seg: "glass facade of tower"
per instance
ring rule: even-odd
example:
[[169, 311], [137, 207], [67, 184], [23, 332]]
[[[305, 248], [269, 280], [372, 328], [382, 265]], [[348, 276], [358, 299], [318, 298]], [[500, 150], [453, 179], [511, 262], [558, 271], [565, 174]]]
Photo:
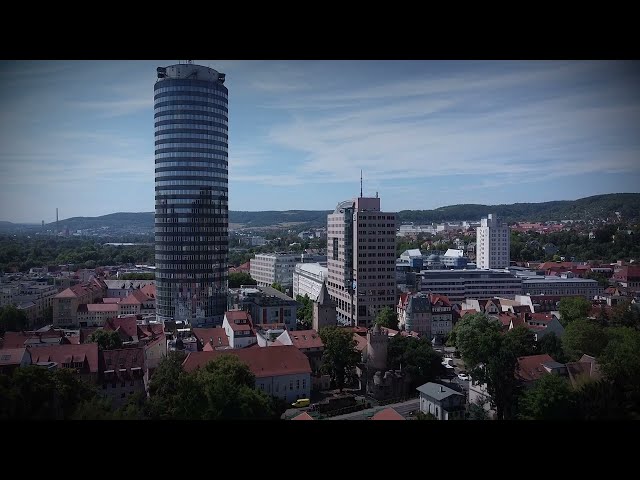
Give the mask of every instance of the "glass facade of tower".
[[181, 64], [158, 68], [158, 78], [154, 90], [155, 159], [155, 251], [157, 302], [157, 315], [159, 320], [189, 321], [194, 325], [221, 324], [227, 304], [228, 250], [228, 91], [224, 84], [225, 76], [210, 68], [192, 64]]

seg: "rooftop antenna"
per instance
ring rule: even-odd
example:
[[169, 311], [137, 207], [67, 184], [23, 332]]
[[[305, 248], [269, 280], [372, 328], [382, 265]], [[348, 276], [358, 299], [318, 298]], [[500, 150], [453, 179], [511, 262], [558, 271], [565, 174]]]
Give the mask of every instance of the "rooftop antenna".
[[361, 187], [360, 196], [362, 199], [363, 195], [363, 187], [362, 172], [362, 168], [361, 170]]
[[193, 60], [187, 60], [187, 64], [193, 64]]
[[56, 208], [56, 235], [59, 231], [59, 221], [58, 212], [58, 208]]

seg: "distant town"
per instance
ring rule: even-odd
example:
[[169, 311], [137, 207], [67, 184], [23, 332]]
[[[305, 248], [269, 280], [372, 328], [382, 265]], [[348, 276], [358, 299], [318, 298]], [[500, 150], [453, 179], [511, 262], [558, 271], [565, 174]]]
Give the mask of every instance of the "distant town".
[[359, 190], [350, 198], [334, 198], [326, 191], [326, 211], [236, 212], [228, 210], [228, 92], [225, 73], [189, 61], [157, 69], [154, 86], [155, 212], [68, 218], [34, 225], [0, 222], [0, 419], [160, 420], [353, 420], [444, 421], [640, 419], [640, 193], [598, 195], [571, 201], [501, 205], [453, 205], [432, 210], [388, 211], [384, 191], [365, 196], [361, 171]]

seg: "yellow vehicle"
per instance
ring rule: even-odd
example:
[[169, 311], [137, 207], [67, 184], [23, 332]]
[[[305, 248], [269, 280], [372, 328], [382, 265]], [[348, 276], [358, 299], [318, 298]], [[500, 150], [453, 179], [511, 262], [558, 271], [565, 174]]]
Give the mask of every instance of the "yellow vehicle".
[[299, 399], [292, 403], [292, 407], [296, 408], [300, 408], [309, 406], [310, 404], [310, 399], [302, 398], [304, 399]]

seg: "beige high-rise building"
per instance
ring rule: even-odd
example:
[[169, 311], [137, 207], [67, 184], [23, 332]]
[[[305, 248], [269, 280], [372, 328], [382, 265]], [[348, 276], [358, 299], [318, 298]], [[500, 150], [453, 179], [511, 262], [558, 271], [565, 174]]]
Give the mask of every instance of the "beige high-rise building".
[[327, 259], [328, 275], [326, 283], [330, 295], [336, 304], [338, 324], [368, 327], [373, 323], [377, 314], [385, 305], [394, 310], [396, 302], [396, 278], [395, 273], [396, 251], [396, 228], [397, 214], [393, 212], [380, 212], [380, 198], [361, 197], [339, 203], [333, 213], [328, 215], [327, 236]]
[[478, 269], [497, 269], [508, 268], [510, 265], [510, 230], [507, 224], [499, 222], [495, 213], [481, 219], [481, 226], [477, 227], [477, 252], [476, 263]]

